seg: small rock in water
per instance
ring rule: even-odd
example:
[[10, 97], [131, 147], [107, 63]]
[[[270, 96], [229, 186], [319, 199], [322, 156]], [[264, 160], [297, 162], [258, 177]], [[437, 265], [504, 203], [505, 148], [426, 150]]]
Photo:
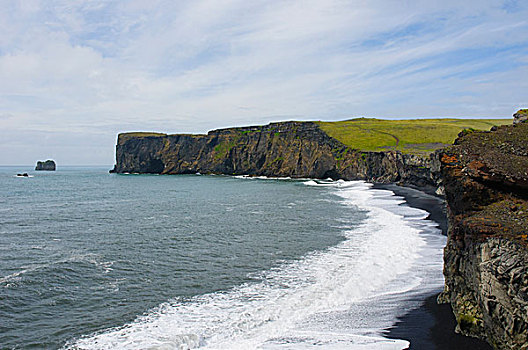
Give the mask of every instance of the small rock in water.
[[37, 163], [35, 170], [39, 171], [43, 170], [44, 171], [55, 171], [56, 169], [56, 165], [54, 161], [52, 160], [46, 160], [45, 162], [39, 161]]

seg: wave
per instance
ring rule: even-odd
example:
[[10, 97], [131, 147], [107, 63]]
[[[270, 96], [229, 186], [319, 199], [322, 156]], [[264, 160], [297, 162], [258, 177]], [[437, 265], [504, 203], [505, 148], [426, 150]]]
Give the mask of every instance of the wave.
[[[0, 286], [11, 286], [10, 283], [20, 281], [22, 275], [56, 267], [60, 265], [66, 265], [73, 262], [89, 263], [100, 269], [103, 273], [107, 273], [113, 270], [114, 261], [100, 261], [100, 257], [98, 255], [90, 253], [86, 254], [73, 252], [66, 257], [46, 263], [23, 266], [19, 267], [20, 270], [0, 278]], [[32, 249], [43, 249], [43, 246], [33, 246]]]
[[[267, 349], [285, 348], [292, 349], [320, 348], [329, 349], [402, 349], [409, 345], [407, 341], [387, 339], [380, 336], [380, 330], [394, 322], [397, 310], [405, 308], [401, 303], [402, 295], [413, 289], [438, 287], [442, 278], [431, 272], [441, 266], [441, 249], [443, 242], [437, 232], [429, 237], [423, 234], [424, 228], [434, 228], [434, 224], [424, 221], [426, 211], [401, 206], [401, 200], [390, 191], [371, 189], [369, 184], [359, 181], [320, 181], [310, 180], [303, 183], [308, 186], [331, 187], [342, 203], [364, 213], [367, 218], [360, 226], [343, 228], [344, 241], [324, 251], [314, 252], [297, 261], [285, 263], [278, 267], [261, 273], [260, 282], [244, 284], [225, 291], [196, 296], [189, 300], [175, 299], [163, 304], [129, 324], [84, 337], [65, 346], [71, 349], [252, 349], [258, 348]], [[430, 259], [430, 264], [419, 264], [420, 259]]]
[[240, 179], [261, 180], [292, 180], [292, 178], [288, 176], [284, 177], [273, 177], [263, 176], [245, 175], [236, 175], [232, 176], [232, 177]]

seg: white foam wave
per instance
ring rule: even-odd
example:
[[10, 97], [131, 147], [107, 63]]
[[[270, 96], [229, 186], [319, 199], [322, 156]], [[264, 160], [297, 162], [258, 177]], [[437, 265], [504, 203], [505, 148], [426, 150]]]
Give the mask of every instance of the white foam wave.
[[316, 181], [312, 180], [310, 180], [305, 182], [302, 184], [309, 186], [317, 186], [319, 185]]
[[[388, 294], [400, 295], [423, 284], [423, 277], [417, 277], [414, 271], [420, 256], [431, 254], [426, 249], [426, 240], [417, 225], [410, 224], [409, 217], [414, 221], [424, 216], [426, 212], [411, 208], [401, 207], [398, 200], [392, 201], [388, 200], [393, 194], [389, 191], [370, 190], [371, 185], [360, 181], [348, 182], [342, 181], [321, 183], [311, 180], [303, 183], [309, 186], [332, 186], [345, 204], [366, 212], [367, 218], [361, 225], [344, 230], [345, 240], [336, 246], [322, 252], [314, 252], [295, 262], [285, 263], [281, 267], [262, 273], [262, 282], [242, 285], [227, 291], [197, 296], [189, 301], [175, 300], [163, 304], [130, 324], [80, 339], [68, 347], [75, 349], [190, 349], [195, 348], [218, 349], [298, 349], [313, 348], [338, 349], [402, 349], [408, 345], [407, 341], [386, 339], [379, 336], [380, 327], [389, 327], [394, 318], [395, 314], [374, 316], [368, 327], [351, 326], [341, 331], [329, 331], [311, 321], [318, 318], [326, 319], [355, 308], [360, 310], [356, 323], [369, 316], [357, 306]], [[428, 268], [438, 268], [437, 263], [432, 263]], [[433, 246], [433, 251], [441, 246]]]
[[[107, 273], [113, 270], [114, 261], [100, 261], [98, 255], [89, 253], [87, 254], [82, 254], [74, 253], [67, 257], [46, 263], [23, 266], [20, 267], [20, 270], [5, 276], [0, 277], [0, 284], [2, 284], [20, 280], [22, 275], [33, 272], [54, 267], [58, 265], [67, 264], [74, 262], [81, 262], [88, 263], [93, 265], [97, 268], [101, 269], [103, 273]], [[42, 249], [41, 247], [36, 249]]]
[[346, 182], [340, 180], [336, 182], [332, 181], [324, 180], [318, 180], [310, 179], [310, 180], [303, 182], [303, 184], [308, 186], [329, 187], [337, 187], [335, 186], [344, 187], [353, 186], [357, 183], [352, 181]]
[[23, 269], [18, 271], [0, 278], [0, 283], [7, 283], [16, 279], [21, 275], [29, 271], [27, 270], [29, 269]]
[[292, 180], [292, 178], [288, 176], [284, 177], [273, 177], [263, 176], [245, 175], [236, 175], [232, 176], [232, 177], [240, 179], [261, 180]]

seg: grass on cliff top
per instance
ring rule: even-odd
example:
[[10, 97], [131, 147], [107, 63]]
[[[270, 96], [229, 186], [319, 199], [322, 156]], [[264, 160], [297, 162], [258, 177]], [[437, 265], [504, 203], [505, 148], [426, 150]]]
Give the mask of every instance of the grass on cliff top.
[[160, 137], [165, 136], [167, 135], [163, 133], [151, 132], [127, 132], [123, 133], [120, 133], [118, 137], [118, 142], [122, 143], [132, 138], [153, 137]]
[[482, 130], [488, 130], [495, 125], [512, 124], [512, 119], [426, 119], [404, 120], [384, 120], [369, 118], [359, 118], [345, 121], [333, 122], [318, 122], [319, 126], [330, 136], [340, 141], [351, 148], [366, 151], [398, 150], [404, 153], [419, 154], [429, 153], [435, 150], [452, 144], [460, 132], [465, 129]]
[[125, 132], [127, 133], [123, 133], [119, 134], [122, 136], [129, 137], [141, 137], [160, 136], [164, 136], [168, 135], [164, 133], [150, 132]]

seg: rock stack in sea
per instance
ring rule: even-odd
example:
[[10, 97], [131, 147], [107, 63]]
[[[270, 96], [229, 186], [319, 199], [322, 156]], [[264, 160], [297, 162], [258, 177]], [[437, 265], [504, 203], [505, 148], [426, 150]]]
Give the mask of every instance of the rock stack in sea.
[[44, 161], [38, 161], [36, 165], [35, 170], [40, 171], [55, 171], [56, 169], [56, 165], [54, 161], [52, 160], [48, 160]]

